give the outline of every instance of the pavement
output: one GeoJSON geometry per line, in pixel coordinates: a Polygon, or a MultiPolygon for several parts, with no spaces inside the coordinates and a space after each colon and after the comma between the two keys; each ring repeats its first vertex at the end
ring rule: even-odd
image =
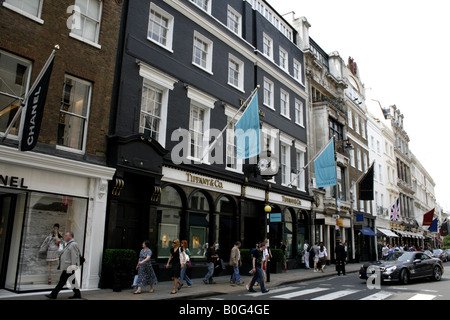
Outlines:
{"type": "MultiPolygon", "coordinates": [[[[155,287],[155,292],[151,293],[144,291],[140,294],[133,294],[134,289],[125,289],[120,292],[115,292],[111,289],[104,289],[82,290],[82,296],[84,300],[118,300],[122,301],[133,300],[165,300],[178,299],[183,300],[194,299],[198,299],[206,297],[246,291],[246,285],[251,279],[251,275],[242,275],[244,273],[241,269],[241,277],[244,282],[242,285],[230,284],[230,275],[214,277],[215,284],[211,284],[205,285],[200,278],[196,279],[192,279],[193,284],[189,289],[185,283],[183,287],[177,294],[169,294],[173,289],[173,281],[161,281],[155,287]]],[[[335,265],[328,265],[324,272],[314,272],[313,269],[293,269],[277,274],[270,274],[270,282],[266,283],[266,287],[269,289],[288,284],[296,283],[313,279],[333,276],[337,275],[335,269],[335,265]]],[[[14,293],[4,290],[0,290],[0,300],[48,300],[44,295],[50,292],[44,292],[21,294],[14,293]]],[[[346,269],[347,273],[354,273],[359,271],[361,264],[347,264],[346,269]]],[[[72,295],[72,291],[62,291],[57,299],[65,300],[72,295]]],[[[261,290],[258,286],[254,290],[261,290]]]]}

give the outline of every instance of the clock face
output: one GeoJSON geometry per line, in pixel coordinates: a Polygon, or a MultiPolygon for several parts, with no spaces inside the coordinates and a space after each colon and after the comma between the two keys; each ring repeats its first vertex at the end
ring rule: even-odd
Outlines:
{"type": "Polygon", "coordinates": [[[269,167],[270,164],[268,160],[266,159],[261,159],[258,164],[258,168],[259,168],[261,172],[266,171],[269,167]]]}
{"type": "Polygon", "coordinates": [[[258,163],[259,174],[266,177],[273,176],[277,174],[278,172],[278,159],[272,155],[268,156],[267,154],[260,155],[260,159],[258,163]]]}

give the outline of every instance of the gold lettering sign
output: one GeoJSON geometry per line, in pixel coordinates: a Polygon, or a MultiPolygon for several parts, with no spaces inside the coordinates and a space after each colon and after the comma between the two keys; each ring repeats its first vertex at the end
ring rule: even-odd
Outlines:
{"type": "Polygon", "coordinates": [[[289,197],[282,196],[282,201],[288,203],[294,204],[297,205],[301,205],[301,200],[292,198],[287,198],[289,197]]]}
{"type": "Polygon", "coordinates": [[[199,184],[215,188],[223,189],[223,182],[217,179],[213,179],[207,178],[202,177],[193,175],[190,173],[186,173],[187,177],[187,181],[192,183],[199,184]]]}

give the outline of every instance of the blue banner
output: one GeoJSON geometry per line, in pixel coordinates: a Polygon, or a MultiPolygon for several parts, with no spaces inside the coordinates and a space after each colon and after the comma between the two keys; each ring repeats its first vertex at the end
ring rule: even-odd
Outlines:
{"type": "Polygon", "coordinates": [[[241,118],[237,123],[235,127],[236,144],[237,152],[237,159],[248,159],[256,156],[260,154],[260,126],[259,115],[258,94],[256,93],[241,118]]]}
{"type": "Polygon", "coordinates": [[[330,186],[334,186],[337,184],[336,169],[335,152],[334,141],[333,139],[330,143],[318,158],[314,162],[316,182],[316,188],[322,188],[330,186]]]}

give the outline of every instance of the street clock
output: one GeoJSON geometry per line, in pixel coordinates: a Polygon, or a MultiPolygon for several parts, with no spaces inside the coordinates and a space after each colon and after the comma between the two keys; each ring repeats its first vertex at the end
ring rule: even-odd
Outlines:
{"type": "Polygon", "coordinates": [[[268,180],[272,179],[278,172],[279,168],[278,162],[278,158],[276,157],[269,151],[270,152],[262,152],[259,157],[259,160],[257,165],[258,169],[258,173],[263,179],[268,180]]]}

